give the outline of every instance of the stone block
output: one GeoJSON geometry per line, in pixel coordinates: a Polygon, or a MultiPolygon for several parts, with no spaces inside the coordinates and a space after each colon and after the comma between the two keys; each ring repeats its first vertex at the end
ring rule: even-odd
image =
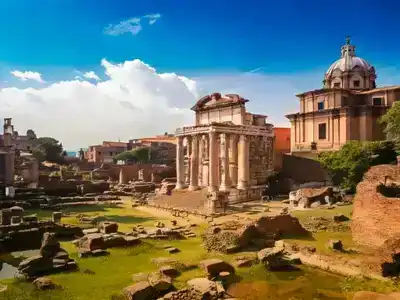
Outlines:
{"type": "Polygon", "coordinates": [[[127,287],[123,290],[123,294],[124,294],[127,300],[153,300],[156,293],[156,290],[152,287],[148,281],[141,281],[127,287]]]}
{"type": "Polygon", "coordinates": [[[98,224],[98,228],[101,233],[105,234],[114,233],[118,232],[118,224],[114,222],[101,222],[98,224]]]}
{"type": "Polygon", "coordinates": [[[210,275],[216,277],[219,273],[224,272],[228,272],[234,274],[235,272],[234,267],[228,263],[220,259],[207,259],[200,262],[200,267],[210,275]]]}
{"type": "Polygon", "coordinates": [[[11,219],[11,225],[17,225],[21,223],[22,222],[22,218],[19,216],[12,216],[11,219]]]}
{"type": "Polygon", "coordinates": [[[52,217],[52,221],[55,223],[60,223],[62,218],[62,212],[53,212],[52,217]]]}

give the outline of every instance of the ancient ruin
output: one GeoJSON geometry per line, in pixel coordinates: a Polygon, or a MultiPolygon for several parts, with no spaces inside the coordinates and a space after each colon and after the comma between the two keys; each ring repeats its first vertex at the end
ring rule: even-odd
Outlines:
{"type": "Polygon", "coordinates": [[[354,240],[359,243],[371,247],[382,247],[383,245],[399,238],[400,234],[400,169],[398,166],[386,165],[379,165],[371,168],[365,175],[363,181],[358,184],[357,188],[357,192],[354,199],[354,203],[351,228],[354,240]]]}
{"type": "MultiPolygon", "coordinates": [[[[273,169],[273,154],[274,136],[271,124],[266,123],[266,116],[247,113],[245,105],[249,100],[233,94],[223,96],[217,92],[202,98],[191,108],[196,114],[194,126],[180,128],[176,130],[177,146],[176,167],[177,177],[176,190],[186,189],[193,191],[206,187],[210,193],[218,191],[227,192],[228,201],[232,203],[260,198],[268,176],[273,169]]],[[[215,211],[215,201],[208,201],[207,208],[215,211]]]]}

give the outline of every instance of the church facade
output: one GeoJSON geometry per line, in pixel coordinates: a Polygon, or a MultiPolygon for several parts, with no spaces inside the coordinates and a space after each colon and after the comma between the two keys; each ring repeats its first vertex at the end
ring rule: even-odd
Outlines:
{"type": "Polygon", "coordinates": [[[339,150],[346,142],[353,140],[364,141],[382,140],[385,138],[382,127],[377,120],[391,107],[394,102],[400,100],[400,86],[376,87],[376,81],[377,75],[374,67],[362,58],[356,56],[355,46],[351,45],[348,37],[345,45],[341,47],[341,57],[333,63],[325,74],[322,88],[297,95],[300,103],[300,111],[286,116],[291,124],[291,154],[299,156],[312,157],[323,151],[339,150]]]}

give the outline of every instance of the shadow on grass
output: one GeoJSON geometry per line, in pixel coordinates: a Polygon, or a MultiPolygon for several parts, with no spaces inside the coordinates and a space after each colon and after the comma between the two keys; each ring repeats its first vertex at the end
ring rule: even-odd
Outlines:
{"type": "Polygon", "coordinates": [[[52,215],[53,211],[61,211],[67,213],[73,213],[71,214],[98,212],[105,212],[111,209],[123,208],[122,206],[113,204],[106,205],[90,204],[86,204],[88,205],[73,206],[61,208],[59,210],[53,209],[55,210],[46,210],[28,209],[25,211],[25,215],[30,215],[35,214],[40,218],[50,218],[52,215]]]}
{"type": "Polygon", "coordinates": [[[105,216],[100,216],[96,218],[97,223],[98,222],[103,221],[107,221],[120,223],[124,223],[131,224],[129,223],[135,224],[142,223],[153,220],[155,219],[151,217],[130,216],[111,215],[107,215],[105,216]]]}
{"type": "Polygon", "coordinates": [[[313,236],[311,232],[306,233],[308,234],[302,235],[284,235],[280,237],[283,239],[297,240],[306,241],[316,241],[316,240],[313,236]]]}

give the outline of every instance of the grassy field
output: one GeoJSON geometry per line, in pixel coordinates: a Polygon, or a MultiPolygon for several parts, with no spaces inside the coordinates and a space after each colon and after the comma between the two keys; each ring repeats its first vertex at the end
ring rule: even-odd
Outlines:
{"type": "MultiPolygon", "coordinates": [[[[320,231],[322,232],[313,233],[312,236],[305,239],[296,237],[289,239],[285,239],[288,243],[293,243],[309,245],[315,247],[319,253],[326,254],[333,254],[326,246],[327,242],[331,239],[337,240],[341,240],[345,248],[355,248],[358,246],[352,241],[351,231],[337,232],[320,231]]],[[[344,206],[333,209],[300,210],[291,212],[291,214],[299,219],[300,222],[305,221],[306,218],[311,216],[320,217],[324,217],[329,219],[336,215],[341,214],[351,218],[352,206],[348,205],[349,206],[344,206]]],[[[341,224],[345,224],[350,225],[350,220],[341,224]]]]}
{"type": "MultiPolygon", "coordinates": [[[[8,286],[8,291],[0,295],[0,299],[9,300],[59,300],[63,299],[80,300],[115,300],[122,299],[120,293],[122,289],[132,283],[132,275],[136,273],[157,271],[158,267],[150,259],[164,257],[172,258],[183,264],[196,266],[186,270],[175,280],[174,285],[179,288],[184,286],[187,280],[199,276],[205,275],[197,266],[198,262],[206,258],[218,257],[231,262],[235,255],[224,255],[206,252],[201,245],[201,237],[180,241],[149,241],[139,246],[122,249],[110,249],[111,255],[106,257],[79,259],[75,248],[69,241],[61,244],[79,264],[79,272],[58,274],[50,276],[61,288],[51,291],[41,292],[35,291],[32,284],[11,279],[0,282],[8,286]],[[162,248],[166,243],[180,249],[181,253],[169,254],[162,248]]],[[[362,279],[349,279],[306,267],[294,272],[266,272],[262,265],[257,265],[250,268],[236,269],[241,282],[233,286],[229,291],[238,296],[243,296],[247,293],[251,293],[252,297],[246,299],[267,299],[267,294],[274,299],[347,299],[346,293],[356,290],[374,290],[387,292],[395,288],[391,283],[384,283],[362,279]]],[[[152,227],[157,220],[169,222],[168,218],[160,219],[136,209],[125,207],[80,207],[69,210],[90,215],[103,216],[119,223],[121,231],[130,231],[132,226],[139,224],[152,227]]],[[[329,238],[338,238],[345,242],[349,241],[349,233],[327,234],[314,234],[314,240],[304,240],[290,239],[290,241],[313,244],[320,249],[329,238]]],[[[301,220],[311,214],[324,216],[340,213],[350,215],[351,207],[343,207],[335,211],[325,210],[304,211],[294,212],[301,220]]],[[[74,224],[78,223],[75,216],[63,218],[63,222],[74,224]]],[[[41,211],[37,214],[43,218],[50,217],[50,212],[41,211]]],[[[199,235],[202,230],[201,226],[193,230],[199,235]]]]}

